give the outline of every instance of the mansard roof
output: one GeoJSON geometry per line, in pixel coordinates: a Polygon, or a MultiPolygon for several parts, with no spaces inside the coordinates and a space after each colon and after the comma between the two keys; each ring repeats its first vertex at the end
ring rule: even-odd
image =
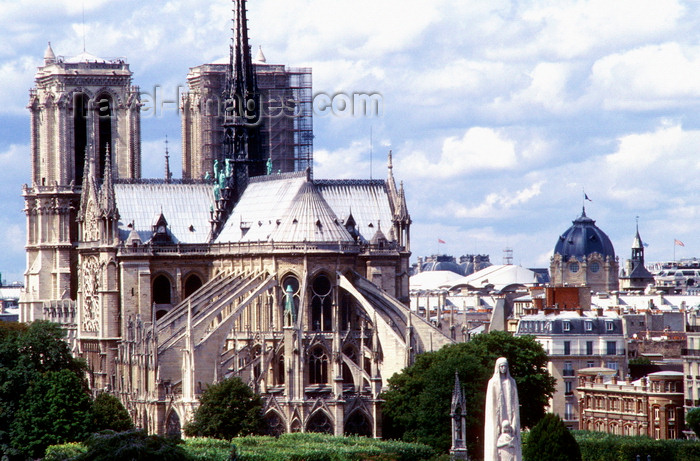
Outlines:
{"type": "Polygon", "coordinates": [[[193,184],[170,183],[149,181],[141,183],[118,183],[114,185],[115,196],[120,218],[119,226],[120,234],[120,240],[125,241],[133,230],[127,226],[133,222],[133,228],[138,234],[142,242],[146,242],[151,238],[153,221],[154,216],[163,215],[167,221],[169,230],[175,243],[207,243],[211,226],[209,210],[214,200],[212,185],[203,183],[193,184]]]}

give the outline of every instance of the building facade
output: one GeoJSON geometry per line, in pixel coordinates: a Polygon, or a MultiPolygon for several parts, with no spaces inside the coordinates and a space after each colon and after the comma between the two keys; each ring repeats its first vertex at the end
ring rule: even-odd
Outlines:
{"type": "Polygon", "coordinates": [[[542,346],[549,356],[548,371],[556,380],[556,390],[550,402],[550,411],[559,415],[569,429],[579,429],[580,413],[579,403],[580,399],[577,389],[577,375],[582,369],[604,367],[613,370],[621,376],[627,376],[627,363],[625,353],[625,338],[622,331],[622,322],[619,317],[602,315],[589,311],[584,313],[574,312],[566,312],[547,314],[542,312],[523,316],[519,321],[516,335],[533,335],[542,346]]]}
{"type": "MultiPolygon", "coordinates": [[[[237,375],[263,396],[265,417],[273,434],[303,430],[381,436],[380,394],[390,376],[412,362],[416,354],[453,342],[433,325],[409,310],[410,220],[402,187],[396,187],[390,160],[386,180],[313,180],[310,169],[275,167],[275,152],[258,122],[264,118],[259,105],[237,105],[237,101],[259,101],[260,95],[248,49],[245,1],[234,1],[234,42],[225,80],[226,112],[217,141],[210,129],[184,119],[183,140],[209,138],[222,157],[210,159],[192,143],[192,157],[183,161],[183,179],[140,179],[139,91],[131,85],[131,71],[124,60],[107,60],[84,54],[72,59],[56,58],[49,47],[30,96],[32,119],[32,177],[23,190],[28,227],[26,289],[20,302],[22,321],[45,319],[63,324],[75,354],[88,360],[90,388],[118,395],[139,427],[158,434],[177,434],[198,405],[198,398],[210,383],[237,375]]],[[[278,159],[298,158],[295,146],[285,144],[278,159]]]]}
{"type": "Polygon", "coordinates": [[[614,370],[596,369],[579,371],[580,421],[580,429],[630,436],[646,436],[656,439],[672,439],[683,438],[684,417],[683,404],[683,373],[670,371],[652,373],[635,382],[617,380],[614,370]]]}

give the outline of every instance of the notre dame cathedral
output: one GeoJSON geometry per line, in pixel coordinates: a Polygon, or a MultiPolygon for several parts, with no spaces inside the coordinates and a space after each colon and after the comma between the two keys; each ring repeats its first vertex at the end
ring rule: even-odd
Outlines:
{"type": "Polygon", "coordinates": [[[438,348],[452,340],[409,310],[410,219],[402,187],[396,186],[389,157],[387,180],[319,180],[312,177],[311,128],[309,108],[310,72],[266,64],[260,52],[254,63],[248,43],[245,0],[234,0],[234,27],[229,64],[206,64],[192,69],[188,77],[189,91],[182,100],[183,179],[172,179],[166,162],[164,179],[141,179],[140,96],[126,61],[101,59],[85,52],[73,58],[56,57],[49,44],[27,105],[31,115],[31,182],[23,188],[27,226],[25,289],[21,302],[21,321],[44,319],[63,324],[75,354],[88,360],[91,389],[113,393],[121,399],[138,426],[157,434],[178,434],[197,406],[199,395],[210,383],[237,375],[263,396],[265,416],[271,433],[306,431],[381,436],[380,393],[393,374],[412,362],[417,353],[438,348]],[[285,110],[271,110],[271,100],[284,98],[285,110]]]}

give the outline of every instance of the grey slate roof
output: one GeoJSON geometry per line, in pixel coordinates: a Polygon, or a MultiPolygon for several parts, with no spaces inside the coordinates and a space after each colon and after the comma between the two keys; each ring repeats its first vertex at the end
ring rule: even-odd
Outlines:
{"type": "Polygon", "coordinates": [[[153,221],[162,213],[168,223],[168,228],[174,243],[207,243],[210,229],[210,208],[214,201],[212,185],[207,184],[149,183],[114,184],[116,202],[120,216],[119,228],[120,234],[120,240],[124,241],[128,238],[132,228],[128,227],[133,221],[135,229],[144,244],[151,238],[153,221]]]}
{"type": "Polygon", "coordinates": [[[380,222],[386,236],[390,238],[389,231],[392,227],[392,213],[385,181],[381,180],[315,180],[314,182],[324,198],[343,224],[351,213],[363,238],[368,242],[375,234],[380,222]]]}

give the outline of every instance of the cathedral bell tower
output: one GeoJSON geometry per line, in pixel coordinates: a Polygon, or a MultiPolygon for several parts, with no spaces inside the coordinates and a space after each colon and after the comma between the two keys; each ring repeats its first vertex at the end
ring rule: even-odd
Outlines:
{"type": "Polygon", "coordinates": [[[132,86],[132,74],[127,63],[122,59],[103,59],[84,52],[73,58],[56,57],[49,43],[44,56],[44,63],[37,71],[34,88],[30,90],[29,104],[31,131],[31,182],[23,188],[27,221],[27,269],[25,273],[25,284],[27,290],[22,299],[21,320],[28,321],[43,318],[43,309],[54,304],[69,305],[77,296],[77,277],[72,269],[77,263],[75,244],[78,240],[77,214],[86,172],[95,175],[94,181],[101,184],[110,156],[114,178],[140,178],[140,104],[138,87],[132,86]]]}

